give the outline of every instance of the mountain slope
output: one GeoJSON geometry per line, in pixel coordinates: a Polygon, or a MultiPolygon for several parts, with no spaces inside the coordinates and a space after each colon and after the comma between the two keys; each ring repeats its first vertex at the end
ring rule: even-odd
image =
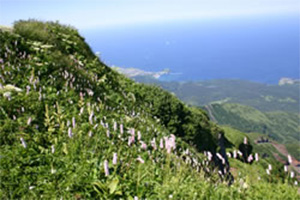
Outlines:
{"type": "MultiPolygon", "coordinates": [[[[295,180],[279,170],[272,171],[272,177],[262,173],[262,180],[247,180],[248,174],[238,178],[231,187],[227,186],[227,173],[223,173],[218,167],[224,158],[216,155],[220,152],[220,138],[225,140],[223,130],[210,121],[207,115],[200,109],[186,106],[173,95],[159,88],[136,83],[110,69],[97,58],[74,28],[50,22],[46,23],[35,21],[18,21],[11,32],[0,31],[0,62],[1,67],[0,88],[0,153],[0,194],[2,199],[93,199],[97,198],[104,199],[165,199],[169,198],[182,199],[214,199],[229,198],[242,199],[246,197],[261,198],[265,197],[264,191],[269,191],[269,199],[284,197],[297,198],[297,188],[291,186],[295,180]],[[205,150],[205,154],[199,153],[205,150]]],[[[236,159],[235,162],[247,169],[250,165],[236,159]]],[[[257,162],[257,167],[263,172],[266,167],[264,163],[257,162]]]]}
{"type": "Polygon", "coordinates": [[[219,124],[229,125],[239,130],[246,132],[256,132],[264,134],[283,144],[287,144],[289,151],[295,158],[300,159],[299,144],[299,124],[300,116],[296,114],[292,113],[280,112],[272,112],[264,113],[251,107],[238,104],[227,103],[223,104],[210,104],[210,111],[211,113],[219,124]]]}

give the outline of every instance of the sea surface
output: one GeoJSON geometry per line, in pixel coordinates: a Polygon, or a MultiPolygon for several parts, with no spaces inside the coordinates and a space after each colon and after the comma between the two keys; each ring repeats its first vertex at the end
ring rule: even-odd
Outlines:
{"type": "Polygon", "coordinates": [[[240,79],[275,84],[282,77],[299,78],[299,16],[261,16],[255,17],[212,19],[188,21],[177,21],[161,23],[130,26],[124,26],[84,30],[80,30],[81,33],[92,48],[94,52],[100,52],[100,59],[110,66],[127,67],[132,67],[154,72],[166,69],[170,69],[171,73],[160,78],[164,80],[175,80],[179,81],[219,79],[240,79]]]}

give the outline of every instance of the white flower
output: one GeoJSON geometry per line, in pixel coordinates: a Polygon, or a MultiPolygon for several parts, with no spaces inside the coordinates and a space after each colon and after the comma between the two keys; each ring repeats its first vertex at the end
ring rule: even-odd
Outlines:
{"type": "Polygon", "coordinates": [[[289,164],[292,164],[292,159],[290,155],[288,155],[288,160],[289,164]]]}
{"type": "Polygon", "coordinates": [[[105,176],[109,176],[109,171],[108,162],[106,159],[104,162],[104,166],[105,176]]]}
{"type": "Polygon", "coordinates": [[[292,171],[290,175],[291,178],[294,178],[294,174],[295,175],[293,171],[292,171]]]}
{"type": "Polygon", "coordinates": [[[51,147],[51,150],[52,154],[55,152],[55,148],[53,144],[51,147]]]}
{"type": "Polygon", "coordinates": [[[24,148],[27,148],[27,145],[24,139],[21,137],[20,139],[22,144],[24,148]]]}

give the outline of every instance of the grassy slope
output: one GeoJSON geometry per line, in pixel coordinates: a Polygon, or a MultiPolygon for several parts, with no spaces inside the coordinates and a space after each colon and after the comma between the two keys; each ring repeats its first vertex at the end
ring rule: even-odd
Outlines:
{"type": "Polygon", "coordinates": [[[239,104],[234,104],[227,103],[223,104],[212,104],[212,112],[214,116],[217,120],[219,124],[229,125],[235,128],[245,132],[258,132],[269,136],[279,142],[287,145],[289,151],[295,158],[300,159],[299,155],[299,125],[298,127],[299,119],[299,115],[292,113],[278,112],[274,112],[264,113],[257,110],[248,106],[244,106],[239,104]]]}
{"type": "MultiPolygon", "coordinates": [[[[171,196],[176,199],[228,199],[265,198],[272,199],[288,197],[292,199],[297,198],[297,189],[275,177],[267,177],[255,182],[247,180],[250,174],[246,174],[229,187],[222,182],[207,158],[197,152],[205,150],[216,151],[217,147],[216,134],[222,130],[210,122],[204,112],[196,108],[189,108],[172,95],[158,88],[137,84],[107,67],[94,56],[82,37],[73,28],[61,26],[55,23],[25,22],[16,23],[13,32],[0,32],[0,56],[3,60],[0,82],[2,86],[0,93],[0,131],[2,135],[0,142],[0,194],[3,199],[61,198],[68,199],[120,198],[129,199],[135,197],[153,199],[165,199],[171,196]],[[160,148],[160,142],[172,138],[171,133],[176,135],[176,148],[169,154],[165,148],[160,148]],[[108,161],[109,175],[104,170],[105,161],[108,161]],[[18,92],[13,88],[6,88],[10,84],[22,90],[18,92]],[[117,156],[117,162],[113,163],[114,152],[117,156]],[[120,129],[121,124],[124,128],[124,134],[120,129]]],[[[262,172],[265,166],[257,163],[262,172]]]]}

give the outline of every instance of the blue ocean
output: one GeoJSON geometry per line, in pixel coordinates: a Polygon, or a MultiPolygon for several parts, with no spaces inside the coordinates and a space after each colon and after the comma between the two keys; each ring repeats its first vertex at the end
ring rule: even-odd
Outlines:
{"type": "Polygon", "coordinates": [[[299,78],[299,16],[259,16],[261,17],[241,18],[229,18],[192,21],[181,21],[131,26],[124,26],[84,30],[80,31],[92,48],[94,52],[100,52],[100,59],[110,66],[129,67],[138,68],[147,71],[160,71],[164,69],[170,69],[171,73],[162,77],[163,80],[173,80],[180,81],[218,79],[241,79],[274,84],[282,77],[299,78]]]}

